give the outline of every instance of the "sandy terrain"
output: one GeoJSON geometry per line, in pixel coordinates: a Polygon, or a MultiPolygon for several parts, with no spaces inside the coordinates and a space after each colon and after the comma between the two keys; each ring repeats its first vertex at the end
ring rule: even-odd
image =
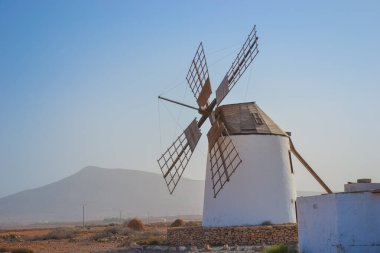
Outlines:
{"type": "Polygon", "coordinates": [[[147,225],[145,232],[134,232],[126,231],[126,227],[122,225],[112,225],[92,226],[84,228],[79,227],[59,228],[20,229],[0,231],[0,252],[11,249],[26,248],[40,253],[49,252],[55,253],[72,252],[84,253],[91,252],[101,252],[118,251],[126,248],[132,242],[140,240],[151,240],[157,238],[161,240],[165,240],[166,230],[166,225],[147,225]]]}
{"type": "MultiPolygon", "coordinates": [[[[183,247],[174,247],[166,245],[166,235],[168,224],[164,223],[152,223],[145,226],[144,231],[135,231],[130,229],[125,225],[116,224],[110,225],[94,225],[83,228],[79,226],[47,228],[24,228],[0,230],[0,252],[10,252],[16,249],[28,249],[33,251],[18,251],[17,253],[84,253],[160,253],[169,252],[173,253],[200,252],[210,253],[214,252],[221,253],[251,253],[266,252],[262,246],[232,246],[225,250],[224,246],[217,246],[207,249],[203,248],[183,247]]],[[[195,225],[200,224],[195,221],[195,225]]]]}

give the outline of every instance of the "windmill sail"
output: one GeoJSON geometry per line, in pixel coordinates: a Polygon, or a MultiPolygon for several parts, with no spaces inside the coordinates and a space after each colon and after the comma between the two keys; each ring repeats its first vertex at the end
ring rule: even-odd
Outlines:
{"type": "Polygon", "coordinates": [[[207,134],[209,143],[209,156],[211,167],[211,175],[213,183],[214,198],[216,197],[223,187],[225,183],[230,181],[230,178],[242,161],[230,137],[224,124],[220,121],[216,121],[212,126],[210,130],[207,134]]]}
{"type": "Polygon", "coordinates": [[[259,52],[258,47],[258,38],[256,34],[256,27],[255,25],[233,63],[232,64],[226,75],[219,86],[216,91],[216,95],[217,105],[219,105],[228,93],[233,87],[240,78],[256,56],[259,52]]]}
{"type": "Polygon", "coordinates": [[[159,165],[166,183],[169,190],[170,194],[172,194],[178,183],[187,165],[198,142],[201,136],[200,128],[198,128],[196,119],[194,119],[184,131],[174,142],[158,160],[159,165]]]}
{"type": "MultiPolygon", "coordinates": [[[[209,103],[209,99],[212,93],[211,84],[205,55],[202,42],[198,47],[186,77],[188,83],[199,107],[198,111],[202,116],[198,123],[195,119],[158,160],[159,165],[170,193],[174,191],[184,171],[201,136],[200,128],[207,119],[210,119],[212,126],[207,135],[209,142],[209,153],[212,175],[214,197],[216,197],[225,184],[230,178],[242,161],[223,122],[229,127],[226,121],[222,121],[214,118],[216,110],[221,102],[244,73],[258,53],[258,38],[256,35],[256,27],[254,27],[250,33],[242,48],[216,91],[216,97],[209,103]]],[[[189,107],[194,109],[194,107],[168,99],[165,100],[189,107]]],[[[258,116],[254,119],[260,124],[260,119],[258,116]]]]}
{"type": "Polygon", "coordinates": [[[186,78],[189,85],[194,95],[197,100],[199,107],[203,109],[208,103],[208,99],[212,93],[207,64],[202,43],[201,42],[192,61],[191,65],[186,78]]]}

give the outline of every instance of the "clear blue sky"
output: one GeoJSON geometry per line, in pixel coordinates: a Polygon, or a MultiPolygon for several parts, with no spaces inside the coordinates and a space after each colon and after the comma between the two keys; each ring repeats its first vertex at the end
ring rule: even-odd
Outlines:
{"type": "MultiPolygon", "coordinates": [[[[199,42],[203,40],[213,87],[216,88],[252,27],[256,24],[260,40],[260,52],[253,65],[235,87],[224,103],[255,101],[284,129],[292,132],[295,145],[326,182],[336,190],[341,190],[344,183],[360,177],[370,177],[380,182],[379,130],[380,88],[380,1],[373,1],[18,1],[0,1],[0,197],[25,189],[43,185],[73,174],[89,164],[110,168],[123,168],[159,172],[156,160],[164,149],[196,115],[192,111],[156,100],[160,94],[196,105],[185,81],[186,72],[199,42]]],[[[204,178],[207,144],[204,136],[186,172],[187,177],[199,179],[204,178]]],[[[317,190],[321,189],[298,163],[295,170],[300,190],[317,190]]]]}

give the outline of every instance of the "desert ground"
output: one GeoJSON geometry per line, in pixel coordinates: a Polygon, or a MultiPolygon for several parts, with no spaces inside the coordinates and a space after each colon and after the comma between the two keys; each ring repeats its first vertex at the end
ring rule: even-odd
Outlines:
{"type": "Polygon", "coordinates": [[[229,252],[240,253],[259,253],[298,252],[295,248],[281,245],[269,246],[238,245],[230,246],[226,245],[212,246],[206,245],[201,248],[193,246],[181,246],[175,247],[167,245],[166,236],[168,227],[179,226],[201,226],[201,221],[186,221],[178,219],[173,222],[160,222],[144,224],[141,220],[133,219],[124,223],[98,224],[84,226],[66,224],[54,227],[41,226],[37,227],[6,228],[0,229],[0,252],[21,253],[97,253],[158,253],[169,252],[173,253],[204,252],[212,252],[225,253],[229,252]]]}
{"type": "Polygon", "coordinates": [[[139,245],[153,245],[164,244],[166,239],[166,232],[168,224],[164,223],[145,224],[143,231],[138,231],[128,228],[126,224],[93,225],[84,227],[78,226],[71,226],[48,228],[28,228],[6,229],[0,231],[0,252],[50,252],[54,253],[73,252],[83,253],[94,252],[114,252],[125,251],[139,245]]]}

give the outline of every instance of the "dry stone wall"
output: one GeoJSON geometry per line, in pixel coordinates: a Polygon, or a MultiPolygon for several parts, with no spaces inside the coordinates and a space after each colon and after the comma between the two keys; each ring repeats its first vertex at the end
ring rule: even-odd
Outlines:
{"type": "Polygon", "coordinates": [[[183,245],[187,246],[191,245],[202,246],[206,244],[213,245],[222,245],[226,244],[233,245],[237,244],[240,245],[271,245],[278,244],[297,243],[297,224],[287,224],[285,225],[255,226],[223,227],[203,227],[199,226],[195,227],[186,227],[168,228],[167,236],[167,240],[170,245],[178,246],[183,245]]]}

